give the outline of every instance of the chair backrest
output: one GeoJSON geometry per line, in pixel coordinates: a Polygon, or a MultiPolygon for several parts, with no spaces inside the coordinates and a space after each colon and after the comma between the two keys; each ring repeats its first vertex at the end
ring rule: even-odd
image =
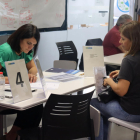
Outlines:
{"type": "Polygon", "coordinates": [[[91,46],[92,44],[92,46],[96,45],[97,47],[97,45],[101,46],[103,42],[102,41],[100,38],[95,38],[97,39],[91,39],[87,40],[86,45],[87,46],[91,46]]]}
{"type": "Polygon", "coordinates": [[[63,140],[67,140],[85,137],[87,137],[91,135],[90,128],[90,115],[89,111],[90,101],[93,94],[93,90],[92,92],[86,94],[80,95],[59,95],[51,94],[47,102],[46,103],[43,114],[42,125],[42,140],[54,140],[58,139],[63,140]]]}
{"type": "MultiPolygon", "coordinates": [[[[103,42],[102,41],[100,38],[95,38],[97,39],[91,39],[87,40],[86,45],[87,46],[101,46],[103,42]]],[[[80,70],[84,70],[83,56],[83,54],[82,52],[81,58],[80,65],[79,63],[79,68],[80,70]]]]}
{"type": "Polygon", "coordinates": [[[9,36],[10,35],[3,35],[1,36],[0,37],[0,45],[1,45],[6,42],[7,42],[7,40],[9,36]]]}
{"type": "Polygon", "coordinates": [[[59,52],[59,60],[65,60],[76,61],[77,65],[78,63],[77,54],[77,50],[73,42],[71,41],[67,41],[63,42],[57,42],[56,44],[58,48],[59,52]]]}
{"type": "Polygon", "coordinates": [[[53,67],[56,68],[68,69],[72,69],[75,70],[77,65],[75,61],[61,60],[55,60],[54,63],[53,67]]]}

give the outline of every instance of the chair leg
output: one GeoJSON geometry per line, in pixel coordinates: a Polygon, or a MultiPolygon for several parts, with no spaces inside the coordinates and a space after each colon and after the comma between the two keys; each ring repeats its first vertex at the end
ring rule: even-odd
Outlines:
{"type": "Polygon", "coordinates": [[[93,119],[90,119],[91,131],[91,139],[89,140],[95,140],[95,131],[93,130],[95,130],[94,126],[94,122],[93,119]]]}
{"type": "Polygon", "coordinates": [[[3,119],[4,125],[3,123],[4,127],[4,129],[5,133],[4,131],[5,135],[7,133],[7,129],[6,120],[6,115],[3,115],[3,119]]]}
{"type": "Polygon", "coordinates": [[[137,140],[137,133],[138,132],[134,131],[134,140],[137,140]]]}
{"type": "Polygon", "coordinates": [[[17,140],[21,140],[19,135],[17,138],[17,140]]]}
{"type": "Polygon", "coordinates": [[[77,95],[82,95],[83,94],[83,90],[79,91],[78,90],[77,95]]]}
{"type": "Polygon", "coordinates": [[[108,135],[108,136],[107,140],[111,140],[111,128],[113,123],[111,122],[109,122],[108,135]]]}
{"type": "Polygon", "coordinates": [[[4,136],[3,135],[3,115],[0,115],[0,137],[4,136]]]}

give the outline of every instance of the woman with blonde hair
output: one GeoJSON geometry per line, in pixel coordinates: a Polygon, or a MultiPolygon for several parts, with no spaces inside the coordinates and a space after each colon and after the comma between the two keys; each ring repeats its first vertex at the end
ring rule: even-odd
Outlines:
{"type": "Polygon", "coordinates": [[[120,44],[121,42],[123,48],[126,52],[123,60],[121,66],[120,71],[118,70],[114,71],[109,74],[110,78],[105,79],[104,82],[104,86],[110,85],[113,91],[119,96],[119,100],[113,100],[105,104],[101,102],[99,102],[97,98],[95,98],[91,100],[91,104],[101,112],[101,125],[99,137],[95,138],[101,140],[107,140],[108,126],[108,118],[113,117],[126,121],[132,122],[136,122],[136,123],[140,122],[140,23],[136,22],[137,21],[133,21],[122,25],[122,26],[120,30],[121,39],[120,40],[120,44]],[[117,77],[119,83],[115,83],[112,78],[114,78],[117,77]]]}

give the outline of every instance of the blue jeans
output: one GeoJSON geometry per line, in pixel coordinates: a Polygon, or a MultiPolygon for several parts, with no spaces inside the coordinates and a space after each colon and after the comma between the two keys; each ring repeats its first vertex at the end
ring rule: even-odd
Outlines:
{"type": "Polygon", "coordinates": [[[108,123],[108,118],[113,117],[126,121],[132,122],[136,122],[136,123],[140,122],[140,115],[133,115],[128,113],[124,111],[117,100],[113,100],[105,104],[101,102],[99,102],[97,98],[93,98],[91,101],[91,105],[96,108],[101,112],[100,130],[99,136],[95,138],[97,139],[95,140],[107,140],[108,129],[109,121],[108,123]]]}

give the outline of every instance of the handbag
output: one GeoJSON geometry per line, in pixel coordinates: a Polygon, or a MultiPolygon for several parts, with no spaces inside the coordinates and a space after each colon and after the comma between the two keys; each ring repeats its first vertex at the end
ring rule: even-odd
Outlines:
{"type": "MultiPolygon", "coordinates": [[[[98,100],[104,103],[108,103],[109,101],[114,100],[114,99],[119,100],[119,96],[114,92],[110,86],[106,86],[108,87],[103,87],[102,90],[103,91],[98,94],[98,100]]],[[[117,78],[114,78],[113,80],[116,84],[118,82],[117,78]]],[[[107,77],[103,78],[104,79],[107,77]]]]}

